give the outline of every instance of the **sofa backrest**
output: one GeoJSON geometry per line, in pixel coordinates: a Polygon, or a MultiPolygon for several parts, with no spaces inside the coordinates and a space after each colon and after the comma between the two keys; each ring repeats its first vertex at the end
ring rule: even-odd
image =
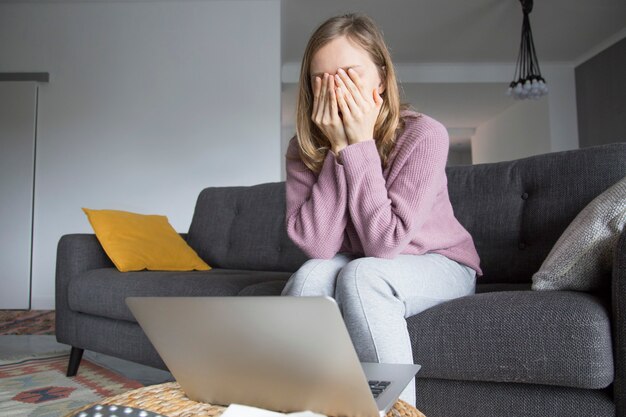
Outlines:
{"type": "Polygon", "coordinates": [[[511,161],[463,166],[447,167],[448,188],[455,215],[472,236],[480,257],[484,275],[479,283],[530,283],[533,273],[537,271],[562,233],[581,210],[593,199],[626,175],[626,143],[612,144],[539,155],[511,161]]]}
{"type": "MultiPolygon", "coordinates": [[[[484,275],[479,283],[529,283],[556,241],[575,216],[594,198],[626,175],[626,143],[621,143],[539,155],[513,161],[447,167],[448,188],[455,215],[472,236],[479,254],[484,275]]],[[[188,242],[210,266],[221,268],[286,271],[295,271],[308,257],[290,241],[285,231],[285,192],[284,181],[245,187],[213,187],[204,189],[199,195],[188,236],[188,242]]]]}
{"type": "Polygon", "coordinates": [[[219,268],[292,272],[297,270],[308,258],[289,238],[285,226],[285,192],[284,181],[250,186],[226,187],[211,187],[203,190],[198,198],[187,238],[188,243],[210,266],[219,268]]]}

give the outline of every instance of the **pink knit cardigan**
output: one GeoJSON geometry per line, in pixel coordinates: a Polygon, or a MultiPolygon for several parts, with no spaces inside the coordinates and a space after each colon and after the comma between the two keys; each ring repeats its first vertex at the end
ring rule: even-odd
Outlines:
{"type": "Polygon", "coordinates": [[[405,121],[405,129],[400,133],[389,159],[387,167],[383,170],[374,140],[351,144],[339,152],[341,164],[331,151],[326,155],[321,172],[317,174],[308,169],[300,159],[296,137],[290,140],[286,157],[286,226],[289,237],[311,258],[329,259],[341,251],[368,257],[393,258],[399,254],[411,254],[438,253],[470,267],[482,275],[478,255],[471,236],[455,217],[449,198],[445,169],[449,146],[448,132],[443,125],[429,116],[405,109],[401,114],[405,121]]]}

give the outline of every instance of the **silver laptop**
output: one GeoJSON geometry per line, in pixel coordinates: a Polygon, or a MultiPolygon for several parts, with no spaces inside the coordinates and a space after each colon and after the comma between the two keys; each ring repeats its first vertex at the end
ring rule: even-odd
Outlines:
{"type": "Polygon", "coordinates": [[[187,396],[194,401],[223,405],[235,403],[284,412],[309,410],[326,415],[364,417],[383,416],[393,405],[403,390],[419,370],[420,365],[360,363],[335,300],[325,297],[258,296],[249,297],[127,297],[126,302],[136,319],[187,396]]]}

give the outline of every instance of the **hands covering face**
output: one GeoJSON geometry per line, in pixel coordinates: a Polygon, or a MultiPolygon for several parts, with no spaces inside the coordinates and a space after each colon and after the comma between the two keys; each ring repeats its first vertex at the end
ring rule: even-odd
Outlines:
{"type": "Polygon", "coordinates": [[[323,78],[316,76],[314,82],[314,98],[312,120],[329,139],[331,143],[332,150],[336,153],[348,145],[373,139],[374,128],[383,100],[376,88],[368,92],[356,71],[350,67],[347,74],[341,67],[334,77],[326,73],[323,78]]]}

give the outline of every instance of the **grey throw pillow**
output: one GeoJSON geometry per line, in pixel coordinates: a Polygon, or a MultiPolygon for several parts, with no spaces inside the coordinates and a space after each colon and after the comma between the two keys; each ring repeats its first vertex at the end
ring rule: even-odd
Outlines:
{"type": "Polygon", "coordinates": [[[537,272],[533,276],[532,290],[570,290],[587,291],[599,289],[607,286],[610,282],[603,282],[610,274],[614,249],[626,223],[626,176],[588,204],[576,217],[560,237],[537,272]]]}

